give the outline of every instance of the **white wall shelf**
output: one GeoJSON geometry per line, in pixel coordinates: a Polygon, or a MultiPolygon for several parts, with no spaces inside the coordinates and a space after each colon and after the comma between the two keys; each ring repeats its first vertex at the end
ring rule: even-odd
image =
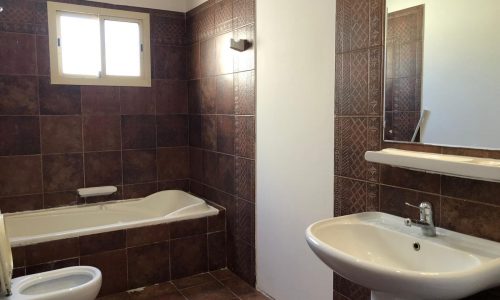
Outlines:
{"type": "Polygon", "coordinates": [[[421,152],[403,150],[389,148],[379,151],[368,151],[364,154],[367,161],[389,165],[397,167],[430,173],[434,173],[466,178],[496,182],[500,182],[500,160],[474,157],[451,155],[421,152]]]}

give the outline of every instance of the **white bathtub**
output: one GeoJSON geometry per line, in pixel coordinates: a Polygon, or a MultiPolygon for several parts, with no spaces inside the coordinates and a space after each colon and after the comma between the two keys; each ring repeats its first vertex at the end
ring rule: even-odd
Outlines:
{"type": "Polygon", "coordinates": [[[55,240],[117,230],[158,224],[217,215],[219,211],[201,199],[182,191],[174,190],[169,190],[156,193],[144,198],[131,200],[110,202],[72,207],[68,207],[7,214],[4,214],[8,237],[13,247],[26,245],[55,240]]]}

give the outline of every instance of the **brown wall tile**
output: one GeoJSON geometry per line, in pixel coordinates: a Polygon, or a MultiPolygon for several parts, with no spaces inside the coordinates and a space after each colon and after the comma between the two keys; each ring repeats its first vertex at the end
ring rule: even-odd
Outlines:
{"type": "Polygon", "coordinates": [[[124,185],[123,188],[123,199],[129,199],[146,197],[147,196],[156,193],[158,190],[158,183],[156,182],[151,182],[149,183],[134,184],[128,185],[124,185]]]}
{"type": "Polygon", "coordinates": [[[158,180],[166,180],[183,179],[189,177],[189,153],[187,147],[182,147],[178,148],[158,148],[158,180]]]}
{"type": "Polygon", "coordinates": [[[38,100],[38,82],[36,77],[30,76],[0,76],[0,115],[36,115],[39,113],[38,100]]]}
{"type": "Polygon", "coordinates": [[[0,197],[0,211],[3,213],[8,213],[21,211],[42,209],[43,205],[46,200],[44,200],[42,194],[38,194],[34,195],[17,196],[5,197],[0,197]]]}
{"type": "Polygon", "coordinates": [[[158,115],[167,114],[188,114],[188,85],[187,81],[169,80],[154,80],[153,85],[154,97],[156,105],[156,112],[158,115]]]}
{"type": "Polygon", "coordinates": [[[216,110],[218,114],[234,114],[235,110],[234,92],[233,85],[233,74],[227,74],[229,75],[218,76],[216,80],[216,110]]]}
{"type": "Polygon", "coordinates": [[[0,43],[3,47],[0,47],[0,74],[19,75],[32,75],[36,74],[36,68],[37,70],[36,62],[35,43],[36,43],[34,35],[30,35],[13,33],[8,33],[0,32],[0,43]]]}
{"type": "Polygon", "coordinates": [[[140,245],[151,244],[163,241],[168,241],[170,238],[170,224],[159,224],[145,227],[133,228],[126,230],[126,235],[127,247],[140,246],[140,245]]]}
{"type": "Polygon", "coordinates": [[[50,192],[59,191],[66,191],[75,190],[84,186],[83,159],[83,154],[59,154],[57,155],[43,155],[43,167],[44,191],[50,192]]]}
{"type": "Polygon", "coordinates": [[[170,280],[169,241],[156,244],[130,248],[127,249],[128,265],[128,288],[132,289],[170,280]]]}
{"type": "Polygon", "coordinates": [[[157,177],[156,156],[156,150],[135,150],[133,151],[123,151],[123,180],[124,184],[140,183],[145,182],[155,181],[157,177]]]}
{"type": "Polygon", "coordinates": [[[47,77],[39,77],[39,90],[40,112],[44,115],[73,115],[81,113],[81,95],[79,86],[65,85],[54,85],[50,83],[50,79],[47,77]]]}
{"type": "Polygon", "coordinates": [[[102,271],[102,284],[99,295],[106,295],[127,290],[127,263],[126,250],[124,249],[112,251],[93,255],[83,256],[80,259],[80,265],[87,265],[96,267],[102,271]]]}
{"type": "Polygon", "coordinates": [[[56,153],[83,152],[82,139],[82,118],[79,116],[41,116],[41,131],[42,153],[47,154],[56,153]]]}
{"type": "Polygon", "coordinates": [[[157,142],[158,147],[165,147],[188,146],[188,130],[189,126],[188,117],[185,115],[170,115],[166,116],[159,116],[156,118],[157,142]]]}
{"type": "Polygon", "coordinates": [[[40,154],[40,135],[39,118],[34,116],[0,116],[0,155],[4,156],[11,155],[21,155],[40,154]]]}
{"type": "Polygon", "coordinates": [[[120,231],[115,231],[84,236],[79,237],[79,241],[80,255],[85,255],[108,251],[125,248],[125,230],[118,230],[120,231]]]}
{"type": "Polygon", "coordinates": [[[0,166],[1,164],[0,173],[0,195],[3,196],[40,193],[42,190],[42,183],[41,160],[40,156],[20,156],[0,157],[0,166]],[[16,176],[12,176],[12,174],[16,174],[16,176]]]}
{"type": "Polygon", "coordinates": [[[155,117],[153,116],[141,115],[126,115],[122,117],[121,125],[122,127],[122,145],[123,149],[142,149],[155,148],[156,144],[155,117]]]}
{"type": "Polygon", "coordinates": [[[118,115],[87,115],[83,117],[83,131],[84,147],[85,151],[98,151],[121,150],[121,117],[118,115]]]}
{"type": "Polygon", "coordinates": [[[81,86],[82,110],[83,114],[95,115],[116,114],[120,114],[120,99],[119,88],[115,87],[101,86],[81,86]]]}
{"type": "Polygon", "coordinates": [[[172,279],[180,278],[208,271],[207,242],[207,234],[171,240],[171,257],[172,261],[171,272],[172,279]]]}
{"type": "Polygon", "coordinates": [[[140,115],[155,114],[155,105],[154,100],[152,96],[152,89],[145,87],[120,87],[120,96],[121,110],[122,114],[129,115],[134,115],[138,114],[140,115]]]}
{"type": "Polygon", "coordinates": [[[99,152],[87,153],[84,155],[85,173],[85,184],[87,187],[91,187],[111,185],[122,185],[122,167],[121,152],[116,151],[114,152],[99,152]]]}
{"type": "Polygon", "coordinates": [[[26,265],[35,265],[48,262],[70,258],[78,257],[79,255],[78,238],[69,238],[71,239],[66,239],[54,241],[31,245],[25,247],[26,251],[26,265]],[[55,248],[58,251],[54,251],[55,248]]]}

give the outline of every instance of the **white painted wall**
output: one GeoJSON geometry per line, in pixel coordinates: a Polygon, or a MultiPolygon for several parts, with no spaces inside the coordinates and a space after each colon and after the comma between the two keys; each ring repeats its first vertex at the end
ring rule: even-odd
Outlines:
{"type": "Polygon", "coordinates": [[[137,7],[142,7],[156,9],[167,10],[181,12],[186,12],[209,0],[138,0],[140,1],[134,0],[87,0],[89,1],[107,3],[119,5],[123,5],[137,7]]]}
{"type": "Polygon", "coordinates": [[[332,271],[316,258],[307,245],[304,237],[307,226],[317,220],[333,216],[334,90],[334,62],[335,0],[317,0],[313,6],[309,0],[257,0],[257,149],[256,193],[257,197],[256,220],[257,288],[279,300],[332,299],[332,271]]]}
{"type": "Polygon", "coordinates": [[[500,141],[498,137],[500,102],[500,35],[497,30],[500,26],[500,0],[486,0],[476,1],[474,5],[470,0],[388,0],[387,4],[389,12],[425,3],[422,108],[430,111],[430,116],[423,129],[422,140],[425,143],[487,148],[500,148],[500,141]]]}

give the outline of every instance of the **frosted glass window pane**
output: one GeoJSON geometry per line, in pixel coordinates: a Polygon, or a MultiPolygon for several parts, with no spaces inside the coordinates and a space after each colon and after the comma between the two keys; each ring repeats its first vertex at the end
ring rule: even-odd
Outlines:
{"type": "Polygon", "coordinates": [[[140,46],[141,48],[140,38],[139,23],[105,20],[104,24],[105,30],[106,74],[114,76],[135,76],[137,77],[141,75],[140,60],[140,46]]]}
{"type": "Polygon", "coordinates": [[[100,38],[99,20],[97,16],[92,16],[84,15],[80,16],[74,15],[62,15],[60,18],[62,73],[66,74],[77,75],[98,76],[101,69],[100,38]]]}

